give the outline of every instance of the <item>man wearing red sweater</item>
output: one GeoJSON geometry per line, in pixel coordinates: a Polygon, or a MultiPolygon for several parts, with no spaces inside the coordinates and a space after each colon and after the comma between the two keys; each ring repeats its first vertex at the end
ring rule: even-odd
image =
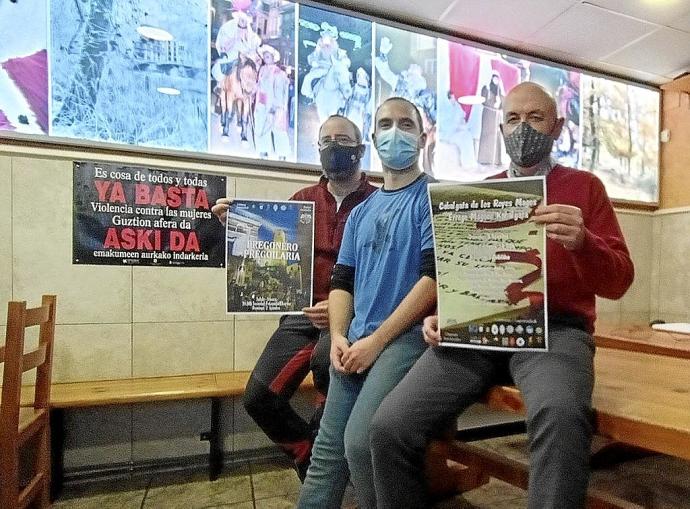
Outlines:
{"type": "MultiPolygon", "coordinates": [[[[289,199],[315,202],[314,274],[313,279],[314,306],[303,309],[304,315],[286,315],[281,317],[279,326],[268,341],[251,374],[244,394],[243,403],[248,413],[259,426],[294,462],[300,479],[304,479],[310,460],[311,450],[318,428],[324,400],[329,386],[330,338],[328,331],[328,299],[332,269],[337,258],[347,219],[352,209],[377,190],[360,170],[360,160],[365,149],[359,128],[347,118],[334,114],[321,125],[318,146],[324,175],[317,184],[299,190],[289,199]],[[306,421],[295,412],[290,403],[291,398],[311,369],[315,387],[322,397],[320,403],[310,421],[306,421]]],[[[223,198],[218,200],[212,211],[224,224],[231,199],[223,198]]]]}
{"type": "Polygon", "coordinates": [[[370,432],[378,509],[423,508],[431,504],[424,485],[424,453],[427,442],[453,418],[481,397],[489,387],[510,377],[521,391],[527,410],[527,429],[530,446],[530,466],[528,504],[529,509],[580,509],[584,507],[589,476],[589,457],[592,429],[591,399],[594,379],[593,373],[595,296],[619,299],[633,282],[634,268],[612,206],[599,179],[590,173],[556,165],[550,158],[551,149],[561,130],[564,119],[558,118],[554,100],[538,85],[528,82],[516,86],[505,98],[502,131],[511,163],[509,170],[495,177],[547,176],[547,205],[538,208],[533,221],[546,227],[547,240],[548,273],[549,351],[508,353],[438,347],[439,337],[437,316],[427,317],[424,324],[425,340],[434,347],[427,350],[400,383],[385,399],[375,415],[370,432]]]}

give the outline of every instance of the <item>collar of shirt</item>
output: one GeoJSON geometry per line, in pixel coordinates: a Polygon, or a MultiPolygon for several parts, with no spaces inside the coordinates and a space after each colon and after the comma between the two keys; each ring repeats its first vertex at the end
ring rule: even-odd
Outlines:
{"type": "Polygon", "coordinates": [[[551,157],[547,157],[541,162],[536,165],[536,170],[530,175],[526,175],[522,173],[520,168],[511,161],[510,165],[507,171],[507,175],[511,178],[533,176],[547,176],[550,172],[556,165],[556,163],[551,157]]]}

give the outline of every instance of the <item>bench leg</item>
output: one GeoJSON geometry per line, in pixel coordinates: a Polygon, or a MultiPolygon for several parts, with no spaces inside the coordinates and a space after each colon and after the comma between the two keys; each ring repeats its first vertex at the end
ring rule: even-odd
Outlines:
{"type": "Polygon", "coordinates": [[[60,409],[51,409],[50,414],[50,420],[51,436],[50,440],[51,446],[51,476],[50,497],[51,501],[56,500],[60,495],[62,491],[64,476],[64,410],[60,409]]]}
{"type": "MultiPolygon", "coordinates": [[[[515,460],[504,457],[492,451],[456,441],[449,447],[448,454],[450,459],[475,469],[483,474],[496,478],[525,490],[528,486],[528,466],[515,460]]],[[[587,498],[587,509],[644,509],[639,505],[619,498],[596,489],[589,488],[587,498]]]]}
{"type": "Polygon", "coordinates": [[[211,414],[210,431],[201,434],[201,440],[207,440],[209,443],[209,479],[213,481],[217,480],[223,468],[223,448],[220,425],[221,402],[221,398],[215,397],[211,399],[211,414]]]}
{"type": "Polygon", "coordinates": [[[475,465],[469,466],[464,465],[450,459],[450,450],[453,444],[449,441],[436,440],[431,442],[427,447],[425,461],[425,472],[427,487],[429,491],[435,499],[440,499],[477,488],[489,482],[489,476],[475,465]]]}
{"type": "Polygon", "coordinates": [[[651,456],[657,453],[642,448],[612,440],[605,440],[607,441],[592,445],[590,460],[590,465],[593,470],[607,468],[625,462],[651,456]]]}

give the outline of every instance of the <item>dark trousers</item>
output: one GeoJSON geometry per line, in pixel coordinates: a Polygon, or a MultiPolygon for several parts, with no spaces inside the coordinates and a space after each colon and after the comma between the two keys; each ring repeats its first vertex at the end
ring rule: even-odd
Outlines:
{"type": "Polygon", "coordinates": [[[576,328],[562,325],[549,326],[549,352],[500,353],[448,347],[429,348],[379,407],[372,422],[370,433],[375,484],[378,509],[421,509],[431,504],[424,485],[424,453],[428,441],[444,429],[447,422],[482,396],[491,385],[504,382],[509,374],[521,392],[527,411],[526,421],[530,448],[530,465],[528,503],[529,509],[580,509],[584,507],[589,476],[589,457],[592,432],[591,398],[594,378],[593,371],[594,344],[590,335],[576,328]]]}
{"type": "Polygon", "coordinates": [[[279,326],[268,342],[250,376],[243,400],[245,409],[262,430],[289,456],[294,460],[301,479],[306,475],[313,442],[318,430],[318,426],[329,382],[330,348],[330,337],[327,331],[318,330],[304,315],[286,315],[281,318],[279,326]],[[322,397],[309,423],[296,413],[290,404],[291,398],[311,369],[313,373],[315,387],[322,397]]]}

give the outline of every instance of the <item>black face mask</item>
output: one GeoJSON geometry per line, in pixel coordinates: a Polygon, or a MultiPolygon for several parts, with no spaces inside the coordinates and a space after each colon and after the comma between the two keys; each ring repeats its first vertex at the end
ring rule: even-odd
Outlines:
{"type": "Polygon", "coordinates": [[[359,166],[361,145],[349,146],[334,142],[326,145],[320,149],[320,158],[322,167],[327,176],[330,178],[342,179],[351,175],[356,171],[359,166]]]}

